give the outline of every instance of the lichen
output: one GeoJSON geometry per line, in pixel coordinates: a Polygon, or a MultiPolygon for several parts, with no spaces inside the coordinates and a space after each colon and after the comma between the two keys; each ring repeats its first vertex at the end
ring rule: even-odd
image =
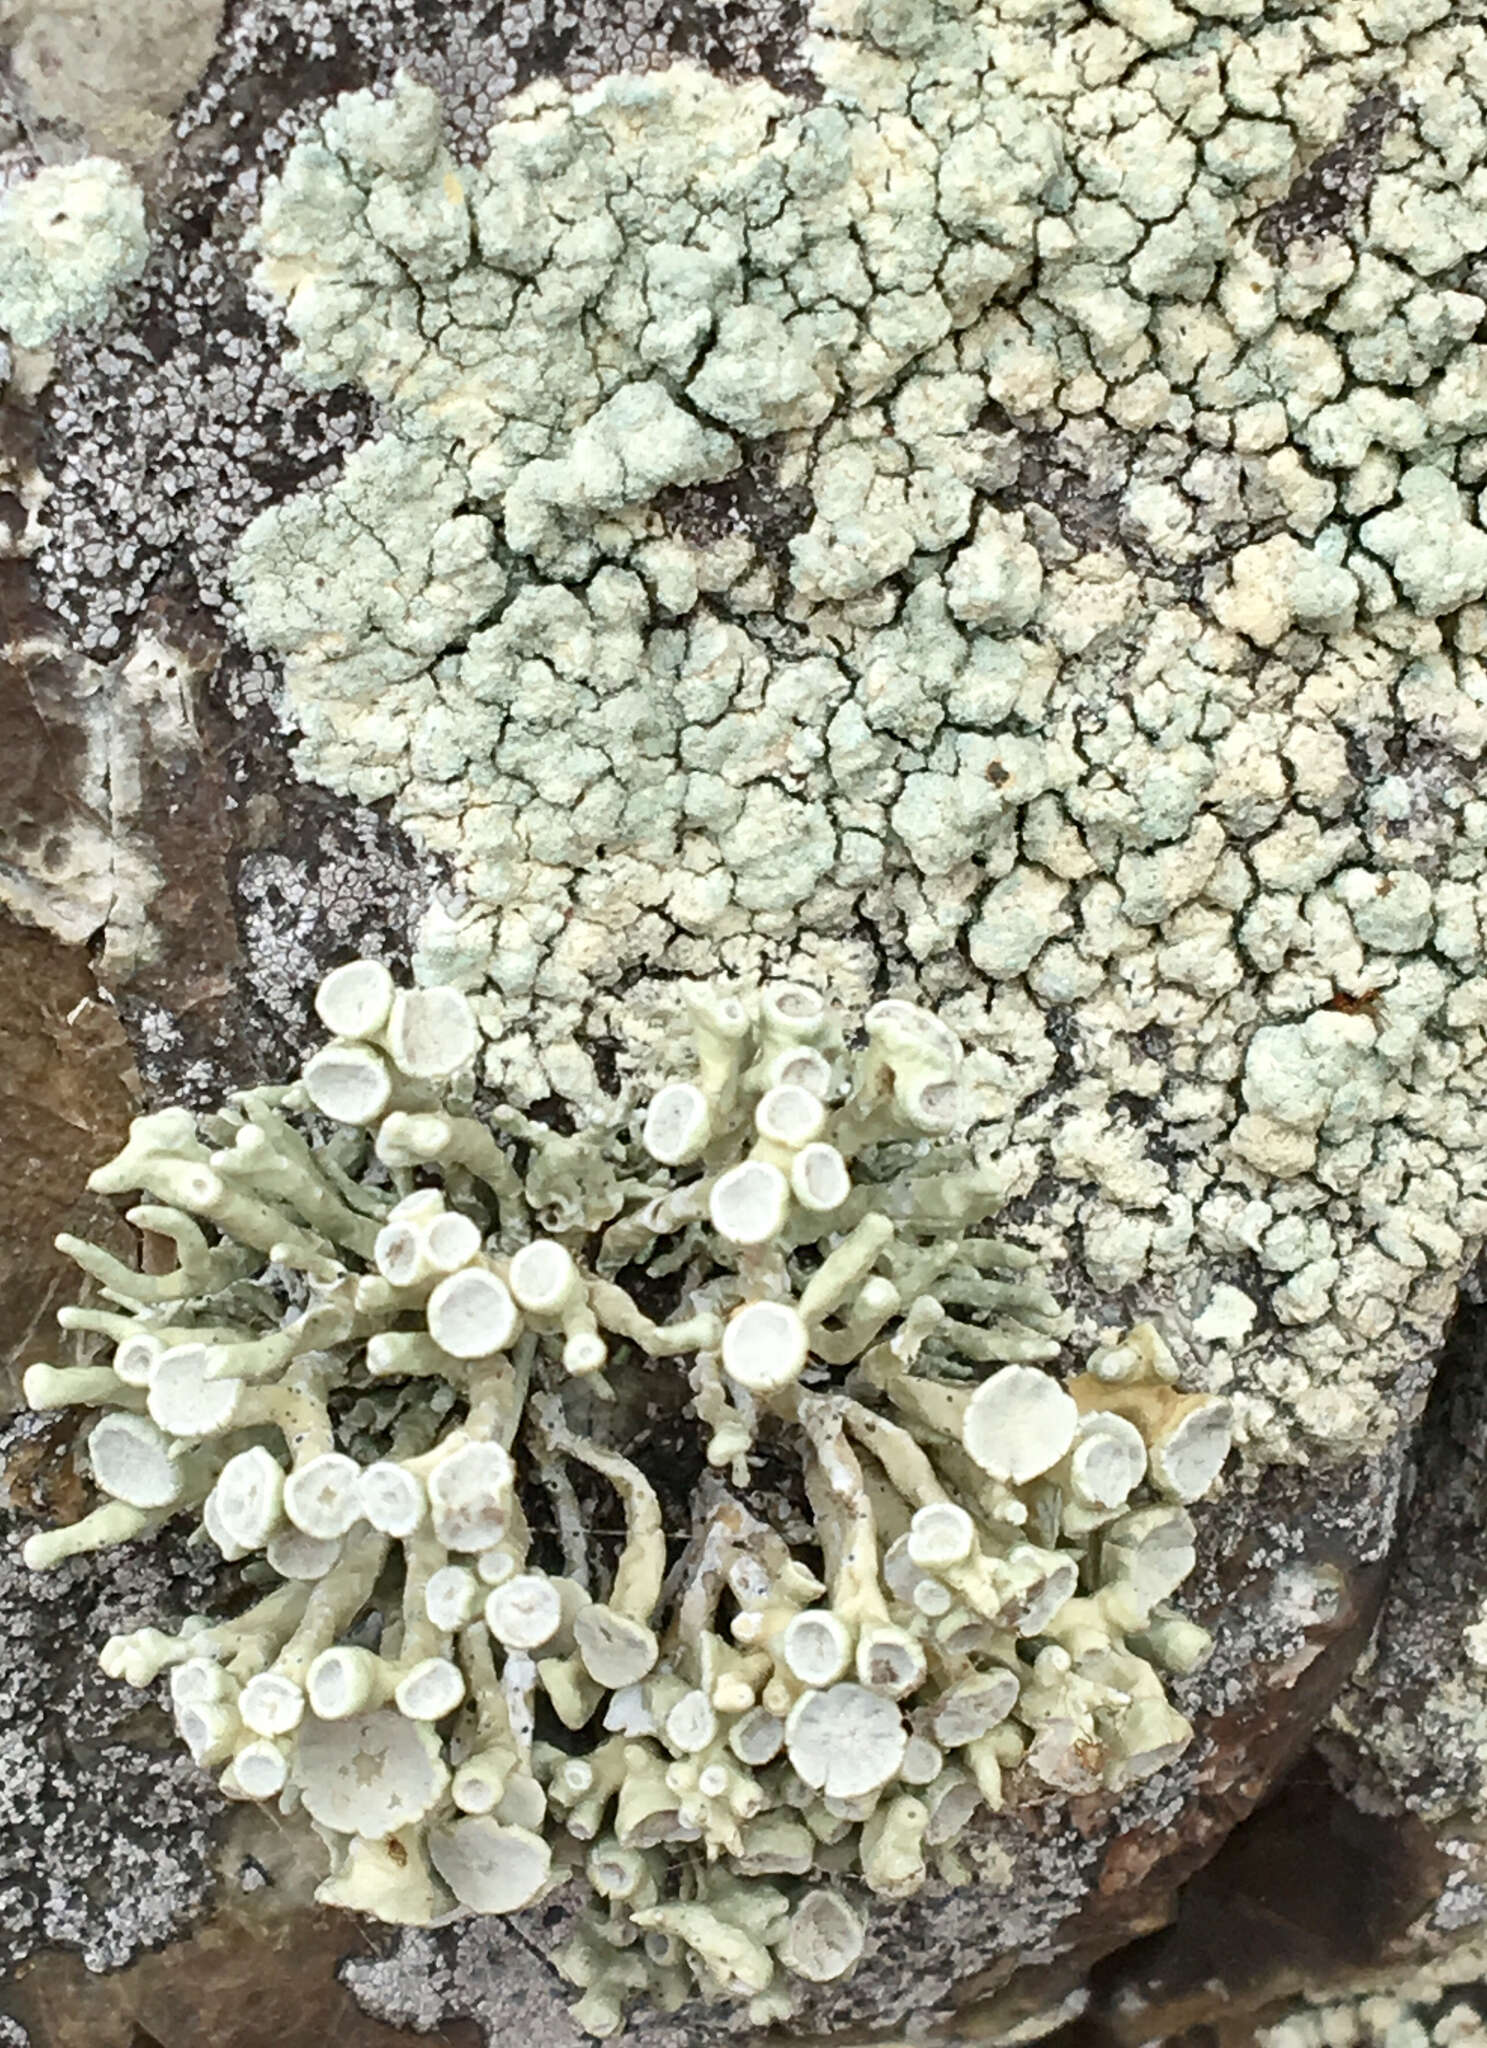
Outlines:
{"type": "Polygon", "coordinates": [[[140,276],[150,251],[142,194],[124,166],[106,157],[88,157],[72,163],[47,167],[0,192],[0,330],[23,349],[42,348],[66,327],[95,325],[106,316],[118,287],[140,276]]]}
{"type": "Polygon", "coordinates": [[[329,479],[262,512],[233,567],[241,631],[283,661],[301,773],[392,811],[453,874],[424,921],[418,971],[468,987],[491,1043],[489,1077],[518,1099],[593,1099],[595,1047],[637,1072],[650,1052],[629,994],[724,959],[747,974],[821,974],[859,1002],[888,965],[945,1008],[969,1044],[979,1112],[1039,1195],[1036,1241],[1077,1253],[1071,1304],[1090,1342],[1117,1289],[1163,1299],[1169,1336],[1195,1327],[1219,1286],[1254,1305],[1221,1321],[1205,1364],[1259,1460],[1378,1447],[1410,1416],[1420,1374],[1481,1231],[1481,714],[1476,215],[1482,123],[1467,79],[1484,31],[1464,20],[1355,41],[1336,11],[1259,26],[1165,10],[884,10],[816,9],[816,105],[681,66],[573,92],[545,81],[510,99],[477,166],[455,160],[431,93],[410,81],[336,102],[269,183],[252,237],[259,284],[281,303],[303,382],[376,398],[383,429],[329,479]]]}
{"type": "Polygon", "coordinates": [[[98,1301],[61,1312],[81,1356],[26,1372],[33,1408],[97,1407],[86,1447],[100,1505],[25,1545],[37,1569],[191,1515],[261,1596],[241,1614],[115,1635],[101,1653],[109,1675],[143,1686],[168,1669],[178,1731],[228,1795],[302,1810],[331,1849],[321,1900],[415,1926],[529,1907],[572,1878],[592,1895],[559,1959],[589,2031],[615,2033],[632,1998],[746,1997],[757,2021],[789,2011],[791,1982],[848,1975],[864,1947],[859,1891],[895,1899],[970,1870],[956,1846],[978,1808],[1002,1806],[1005,1783],[1120,1794],[1181,1756],[1192,1732],[1161,1677],[1201,1666],[1209,1637],[1166,1604],[1195,1563],[1188,1504],[1212,1486],[1230,1447],[1228,1403],[1176,1388],[1177,1365],[1149,1324],[1108,1339],[1066,1387],[1049,1371],[1067,1326],[1028,1252],[988,1233],[1003,1177],[959,1134],[961,1046],[933,1015],[895,998],[870,1008],[858,1052],[813,990],[773,984],[754,997],[691,991],[696,1073],[564,1134],[508,1106],[470,1114],[473,1014],[449,987],[396,992],[385,967],[363,960],[333,971],[316,998],[332,1036],[292,1086],[249,1089],[200,1121],[178,1108],[140,1117],[94,1190],[145,1195],[129,1217],[171,1256],[134,1269],[86,1242],[61,1241],[97,1285],[98,1301]]]}
{"type": "MultiPolygon", "coordinates": [[[[738,468],[599,515],[604,563],[544,613],[551,580],[506,545],[503,493],[454,499],[451,516],[489,520],[504,591],[476,622],[492,704],[468,701],[462,629],[432,660],[416,758],[387,736],[386,807],[450,860],[457,886],[424,919],[422,971],[460,974],[491,1037],[490,1076],[517,1099],[563,1096],[581,1119],[620,1078],[662,1071],[657,985],[688,974],[793,975],[837,989],[850,1008],[887,986],[933,1004],[966,1039],[977,1137],[1005,1165],[1012,1230],[1060,1272],[1077,1350],[1116,1312],[1154,1316],[1198,1385],[1231,1390],[1250,1463],[1297,1460],[1295,1516],[1337,1485],[1336,1543],[1356,1559],[1396,1478],[1483,1215],[1483,605],[1474,590],[1483,463],[1483,24],[1442,0],[1354,0],[1284,14],[1253,1],[816,8],[809,67],[774,34],[795,16],[769,4],[676,12],[666,0],[488,7],[395,0],[241,0],[151,206],[158,259],[104,337],[59,335],[43,478],[19,493],[45,597],[91,654],[133,653],[149,594],[169,583],[220,609],[227,560],[247,519],[310,482],[328,492],[346,447],[411,427],[354,381],[306,391],[281,360],[282,306],[248,303],[236,232],[296,138],[314,142],[324,95],[412,71],[441,94],[458,178],[475,188],[493,123],[535,75],[573,129],[574,92],[622,63],[666,64],[673,48],[795,93],[767,127],[848,139],[851,257],[808,304],[790,241],[812,198],[787,176],[737,215],[732,193],[687,170],[637,321],[599,295],[569,319],[595,347],[594,389],[564,434],[517,454],[560,469],[641,327],[678,351],[637,376],[739,446],[738,468]],[[928,348],[906,326],[941,280],[928,243],[1003,245],[975,220],[983,190],[1036,262],[928,348]],[[911,356],[880,392],[828,387],[798,335],[823,306],[911,356]],[[689,364],[687,312],[714,284],[686,235],[695,217],[740,230],[744,256],[689,364]],[[709,632],[674,709],[671,683],[700,628],[709,632]]],[[[948,2014],[955,1966],[1044,1951],[1101,1874],[1093,1837],[1061,1827],[1009,1896],[917,1894],[872,1958],[876,2024],[948,2014]]],[[[1385,1796],[1434,1798],[1422,1747],[1466,1796],[1479,1774],[1478,1592],[1443,1632],[1433,1559],[1392,1655],[1363,1666],[1345,1704],[1349,1734],[1382,1748],[1385,1796]]],[[[540,1968],[516,1939],[492,1969],[476,1922],[354,1966],[382,2011],[424,2028],[465,2009],[509,2037],[508,1983],[536,1992],[540,1968]]],[[[329,957],[304,895],[288,966],[274,933],[279,862],[246,864],[251,980],[294,1028],[295,985],[329,957]]],[[[1252,1698],[1273,1658],[1312,1655],[1298,1624],[1267,1608],[1240,1631],[1226,1582],[1222,1712],[1252,1698]]],[[[105,733],[124,667],[46,677],[43,734],[88,698],[105,733]]],[[[235,649],[220,669],[235,716],[247,670],[260,732],[276,663],[235,649]]],[[[1225,1521],[1235,1555],[1281,1542],[1263,1492],[1225,1521]]],[[[654,139],[673,169],[703,137],[690,116],[654,139]]],[[[544,546],[594,510],[542,497],[544,546]]],[[[106,852],[92,922],[150,894],[114,891],[106,852]]],[[[312,730],[300,766],[331,781],[343,772],[312,730]]],[[[335,928],[380,945],[373,904],[335,928]]],[[[1461,1882],[1441,1912],[1480,1911],[1480,1890],[1461,1882]]],[[[419,402],[410,423],[444,455],[442,431],[419,402]]],[[[419,586],[430,631],[448,593],[419,586]]],[[[469,337],[428,322],[435,354],[469,337]]],[[[36,893],[64,907],[70,868],[36,893]]]]}

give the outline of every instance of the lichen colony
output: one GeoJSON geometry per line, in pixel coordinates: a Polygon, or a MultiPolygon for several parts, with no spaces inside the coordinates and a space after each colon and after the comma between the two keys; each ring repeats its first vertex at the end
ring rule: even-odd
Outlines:
{"type": "Polygon", "coordinates": [[[1208,1490],[1230,1447],[1227,1403],[1176,1389],[1172,1358],[1149,1325],[1101,1348],[1067,1389],[1047,1370],[1066,1326],[1028,1254],[987,1232],[998,1178],[958,1132],[960,1044],[930,1013],[897,999],[874,1005],[855,1051],[821,995],[799,986],[690,994],[696,1073],[565,1135],[508,1107],[472,1115],[468,1072],[479,1042],[466,999],[447,987],[396,991],[384,967],[358,961],[322,982],[317,1008],[334,1033],[293,1086],[250,1089],[202,1119],[176,1108],[141,1117],[93,1187],[145,1196],[130,1219],[173,1256],[136,1272],[96,1246],[67,1241],[101,1298],[61,1316],[95,1357],[26,1374],[32,1406],[98,1406],[87,1453],[104,1502],[81,1521],[29,1539],[35,1568],[190,1514],[260,1596],[237,1615],[113,1638],[104,1668],[137,1686],[168,1669],[178,1731],[230,1795],[304,1811],[333,1853],[320,1899],[412,1924],[525,1907],[572,1878],[593,1893],[559,1965],[585,1991],[576,2015],[597,2034],[616,2031],[629,1996],[751,1995],[759,2017],[789,2008],[788,1980],[840,1977],[860,1954],[862,1894],[907,1895],[936,1867],[969,1878],[962,1841],[979,1807],[1000,1807],[1004,1767],[1065,1791],[1121,1790],[1180,1754],[1192,1733],[1161,1680],[1202,1662],[1209,1638],[1165,1604],[1194,1563],[1188,1502],[1208,1490]]]}

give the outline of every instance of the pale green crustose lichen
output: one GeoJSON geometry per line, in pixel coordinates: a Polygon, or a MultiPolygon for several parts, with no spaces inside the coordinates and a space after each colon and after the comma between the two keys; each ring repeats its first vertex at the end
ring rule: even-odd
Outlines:
{"type": "Polygon", "coordinates": [[[1415,1347],[1438,1336],[1483,1230],[1484,989],[1483,558],[1473,526],[1484,473],[1482,24],[1362,1],[1266,21],[1261,10],[926,4],[904,12],[824,0],[810,12],[818,105],[678,67],[573,94],[547,82],[511,99],[473,164],[445,149],[434,100],[410,83],[336,102],[266,190],[255,237],[259,281],[283,306],[303,379],[375,393],[381,440],[247,529],[234,572],[247,637],[281,657],[303,774],[392,809],[453,876],[422,927],[419,972],[467,986],[488,1035],[488,1078],[519,1099],[593,1097],[593,1046],[612,1039],[624,1071],[647,1064],[632,976],[817,976],[860,1004],[885,971],[955,1017],[984,1122],[1041,1197],[1032,1239],[1073,1253],[1068,1303],[1091,1342],[1115,1292],[1149,1289],[1173,1336],[1222,1329],[1200,1364],[1260,1462],[1377,1448],[1406,1422],[1415,1347]],[[1368,1084],[1317,1120],[1266,1106],[1308,1092],[1313,1052],[1343,1014],[1368,1084]],[[1204,1322],[1216,1286],[1246,1291],[1254,1313],[1204,1322]],[[1390,899],[1407,873],[1411,916],[1391,922],[1390,899]]]}
{"type": "Polygon", "coordinates": [[[383,967],[356,961],[326,978],[316,1002],[333,1035],[292,1086],[244,1090],[221,1113],[145,1115],[92,1187],[145,1196],[128,1214],[175,1262],[136,1271],[92,1245],[63,1241],[97,1286],[97,1301],[62,1313],[86,1355],[26,1374],[33,1407],[96,1406],[87,1453],[103,1502],[80,1522],[29,1539],[35,1567],[193,1515],[260,1596],[240,1614],[112,1639],[104,1667],[138,1685],[169,1669],[178,1729],[231,1796],[303,1809],[332,1852],[320,1899],[409,1924],[526,1907],[572,1879],[591,1894],[560,1960],[590,2031],[616,2032],[631,1997],[748,1996],[759,2019],[789,2010],[791,1977],[827,1982],[851,1970],[864,1941],[858,1892],[905,1896],[935,1869],[963,1879],[972,1816],[1002,1803],[1004,1772],[1073,1793],[1123,1788],[1179,1756],[1192,1734],[1159,1675],[1199,1665],[1209,1639],[1165,1604],[1194,1564],[1189,1502],[1210,1488],[1230,1446],[1227,1403],[1176,1389],[1172,1357],[1147,1325],[1104,1345],[1066,1388],[1048,1369],[1067,1326],[1027,1253],[987,1233],[1000,1178],[959,1136],[961,1046],[934,1015],[898,999],[870,1008],[859,1051],[810,988],[775,983],[755,997],[691,991],[695,1073],[566,1136],[510,1107],[476,1117],[467,1078],[479,1038],[467,1001],[447,986],[397,991],[383,967]]]}
{"type": "Polygon", "coordinates": [[[119,286],[140,276],[150,251],[142,193],[124,166],[106,157],[88,157],[73,163],[46,167],[0,193],[0,331],[22,348],[42,348],[65,328],[94,325],[104,318],[119,286]]]}

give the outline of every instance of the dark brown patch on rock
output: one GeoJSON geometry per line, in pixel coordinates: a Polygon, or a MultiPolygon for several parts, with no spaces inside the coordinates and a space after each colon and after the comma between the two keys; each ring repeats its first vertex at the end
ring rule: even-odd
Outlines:
{"type": "MultiPolygon", "coordinates": [[[[349,1950],[363,1953],[376,1947],[381,1929],[348,1916],[283,1900],[271,1885],[238,1894],[198,1930],[110,1975],[91,1974],[74,1955],[54,1951],[38,1957],[19,1972],[6,1997],[10,2011],[29,2031],[34,2048],[130,2048],[147,2041],[165,2048],[309,2048],[393,2048],[411,2036],[362,2014],[336,1976],[339,1962],[349,1950]]],[[[479,2031],[458,2020],[420,2037],[436,2048],[481,2048],[479,2031]]]]}
{"type": "Polygon", "coordinates": [[[1353,107],[1339,141],[1323,152],[1298,176],[1286,194],[1263,214],[1256,231],[1257,245],[1281,257],[1290,243],[1348,232],[1366,206],[1378,168],[1384,136],[1401,112],[1398,93],[1391,89],[1366,96],[1353,107]]]}
{"type": "MultiPolygon", "coordinates": [[[[108,1201],[85,1190],[89,1169],[121,1144],[134,1106],[131,1058],[117,1016],[99,997],[85,953],[42,932],[24,928],[0,911],[0,982],[7,994],[0,1020],[0,1146],[7,1168],[0,1204],[0,1360],[13,1369],[44,1353],[53,1342],[52,1319],[56,1306],[76,1295],[77,1271],[51,1241],[60,1230],[93,1237],[126,1254],[130,1234],[108,1201]]],[[[0,1382],[0,1408],[14,1406],[18,1390],[10,1370],[0,1382]]]]}
{"type": "Polygon", "coordinates": [[[1139,2048],[1144,2042],[1205,2038],[1237,2048],[1293,2000],[1383,1970],[1409,1952],[1409,1927],[1439,1893],[1450,1865],[1425,1828],[1410,1818],[1362,1813],[1338,1793],[1315,1754],[1310,1754],[1266,1805],[1232,1833],[1218,1854],[1183,1890],[1170,1925],[1110,1957],[1092,1972],[1090,2004],[1079,2018],[1049,2037],[1050,2048],[1139,2048]]]}

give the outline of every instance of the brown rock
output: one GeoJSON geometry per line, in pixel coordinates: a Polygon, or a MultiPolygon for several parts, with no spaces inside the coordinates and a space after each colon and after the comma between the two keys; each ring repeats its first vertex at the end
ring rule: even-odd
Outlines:
{"type": "MultiPolygon", "coordinates": [[[[24,1966],[8,1993],[9,2010],[29,2031],[34,2048],[302,2048],[393,2048],[410,2037],[361,2013],[337,1977],[337,1964],[348,1949],[375,1946],[375,1937],[341,1915],[278,1903],[272,1890],[240,1895],[191,1936],[138,1958],[123,1971],[101,1976],[87,1971],[75,1955],[53,1951],[24,1966]]],[[[478,2029],[457,2020],[424,2036],[436,2048],[481,2048],[478,2029]]]]}
{"type": "Polygon", "coordinates": [[[63,1230],[95,1238],[126,1255],[130,1234],[109,1202],[86,1192],[89,1169],[121,1144],[134,1106],[132,1059],[113,1008],[99,999],[86,954],[40,931],[27,930],[0,912],[0,983],[7,995],[0,1013],[0,1154],[6,1165],[0,1184],[0,1358],[6,1370],[0,1385],[0,1408],[14,1408],[17,1394],[16,1368],[45,1353],[56,1341],[52,1320],[56,1307],[77,1294],[77,1271],[51,1242],[63,1230]]]}

